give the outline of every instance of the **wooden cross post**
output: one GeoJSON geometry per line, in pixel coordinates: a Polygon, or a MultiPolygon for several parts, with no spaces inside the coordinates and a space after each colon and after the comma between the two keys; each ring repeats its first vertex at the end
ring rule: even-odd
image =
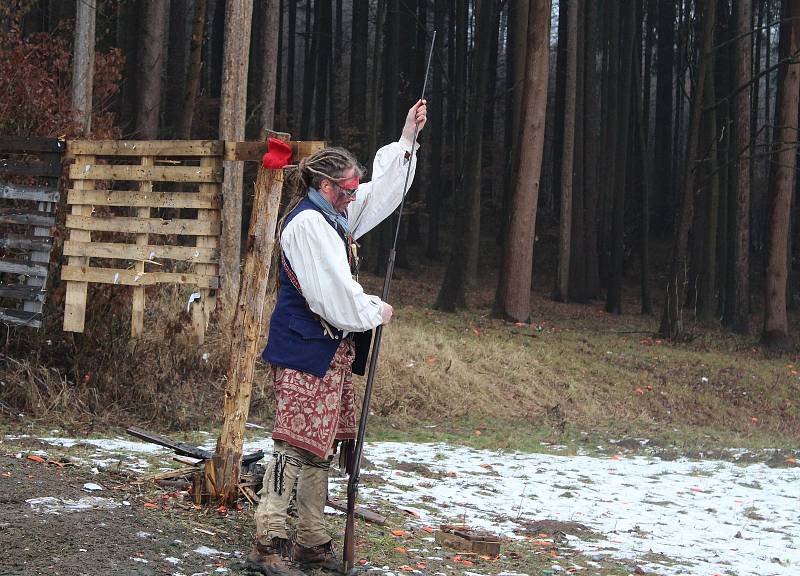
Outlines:
{"type": "MultiPolygon", "coordinates": [[[[224,422],[213,458],[205,463],[203,491],[209,501],[234,505],[238,497],[243,440],[250,402],[254,370],[261,344],[262,314],[265,302],[284,175],[282,169],[272,170],[259,166],[245,252],[245,263],[232,326],[232,344],[224,400],[224,422]]],[[[266,149],[266,143],[231,143],[226,148],[226,159],[260,161],[266,149]]],[[[325,142],[291,142],[295,162],[325,147],[325,142]]],[[[289,141],[289,134],[274,134],[270,136],[289,141]]]]}

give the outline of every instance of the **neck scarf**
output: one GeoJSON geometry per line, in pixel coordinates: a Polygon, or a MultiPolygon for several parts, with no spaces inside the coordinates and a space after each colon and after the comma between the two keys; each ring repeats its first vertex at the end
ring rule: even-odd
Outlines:
{"type": "Polygon", "coordinates": [[[330,202],[325,198],[314,188],[308,188],[308,197],[311,202],[320,209],[329,220],[342,228],[347,236],[351,236],[351,233],[348,220],[345,214],[336,211],[330,202]]]}

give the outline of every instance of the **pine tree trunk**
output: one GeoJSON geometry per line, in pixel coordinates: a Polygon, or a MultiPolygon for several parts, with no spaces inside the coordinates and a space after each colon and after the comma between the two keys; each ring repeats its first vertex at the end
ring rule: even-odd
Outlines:
{"type": "Polygon", "coordinates": [[[263,32],[261,52],[258,56],[261,69],[260,78],[261,82],[259,91],[262,104],[260,115],[259,129],[259,139],[264,138],[267,130],[274,128],[277,85],[276,80],[279,64],[278,43],[281,13],[279,0],[263,0],[260,6],[262,12],[263,32]]]}
{"type": "Polygon", "coordinates": [[[597,59],[603,52],[600,44],[601,16],[599,2],[587,2],[585,72],[586,76],[585,87],[585,161],[584,169],[585,211],[584,221],[585,231],[585,252],[586,274],[585,297],[589,299],[596,298],[600,292],[598,241],[598,221],[599,183],[598,174],[601,149],[601,118],[602,108],[600,66],[597,59]]]}
{"type": "Polygon", "coordinates": [[[703,266],[699,279],[699,291],[698,314],[704,322],[709,322],[713,319],[716,312],[715,296],[716,292],[717,248],[720,185],[718,153],[718,140],[719,134],[715,110],[711,110],[716,101],[715,94],[714,70],[716,65],[712,59],[708,66],[708,75],[705,98],[705,107],[710,110],[706,114],[706,132],[709,139],[708,157],[705,162],[706,166],[705,175],[706,204],[705,225],[702,229],[702,234],[699,228],[696,236],[702,239],[702,258],[703,266]]]}
{"type": "Polygon", "coordinates": [[[304,50],[302,99],[301,122],[300,132],[303,139],[309,137],[312,124],[314,95],[317,89],[316,80],[316,61],[319,50],[319,40],[317,35],[313,33],[312,24],[318,14],[318,9],[320,1],[327,2],[331,0],[308,0],[306,4],[305,17],[305,27],[304,50]]]}
{"type": "Polygon", "coordinates": [[[352,36],[350,68],[349,99],[349,123],[351,127],[352,134],[349,140],[351,148],[358,157],[364,157],[367,152],[366,148],[367,144],[366,126],[367,118],[364,112],[367,108],[367,84],[369,32],[368,28],[369,0],[354,0],[353,5],[352,36]]]}
{"type": "MultiPolygon", "coordinates": [[[[245,126],[248,67],[253,0],[230,0],[226,6],[222,88],[219,133],[220,139],[232,141],[244,141],[245,126]]],[[[239,294],[242,215],[243,162],[227,161],[223,163],[224,171],[224,180],[222,184],[223,205],[222,214],[222,236],[220,244],[220,277],[222,281],[222,300],[226,311],[231,311],[239,294]]]]}
{"type": "Polygon", "coordinates": [[[159,135],[159,125],[162,83],[163,59],[163,46],[165,41],[168,16],[167,10],[168,4],[167,0],[154,0],[144,3],[144,20],[142,30],[142,37],[139,42],[140,52],[139,60],[138,89],[139,97],[136,109],[136,133],[138,138],[149,140],[157,139],[159,135]]]}
{"type": "Polygon", "coordinates": [[[551,0],[531,0],[528,20],[519,161],[511,204],[511,217],[505,244],[502,274],[505,280],[498,307],[500,315],[514,321],[526,322],[530,320],[530,301],[537,204],[542,163],[549,69],[549,48],[551,0]]]}
{"type": "Polygon", "coordinates": [[[75,121],[78,125],[82,134],[86,136],[91,132],[93,81],[94,73],[96,5],[88,2],[78,2],[76,17],[74,43],[74,61],[72,83],[72,104],[75,121]]]}
{"type": "Polygon", "coordinates": [[[182,97],[183,104],[177,129],[176,138],[181,139],[191,139],[191,134],[196,100],[201,80],[202,52],[204,37],[204,30],[207,8],[207,0],[194,0],[195,10],[192,23],[191,40],[189,55],[189,60],[184,93],[182,97]]]}
{"type": "Polygon", "coordinates": [[[569,27],[571,2],[559,1],[558,6],[558,19],[556,52],[554,116],[551,171],[550,186],[545,182],[543,205],[554,212],[559,208],[562,184],[563,171],[562,167],[564,143],[564,122],[566,102],[568,57],[569,27]]]}
{"type": "MultiPolygon", "coordinates": [[[[641,268],[640,281],[641,314],[652,315],[652,299],[650,291],[650,219],[651,215],[650,202],[653,192],[653,164],[650,145],[647,135],[647,107],[644,102],[642,76],[639,71],[638,58],[634,60],[634,93],[635,103],[634,111],[637,115],[636,123],[637,127],[635,131],[638,137],[638,144],[642,178],[641,203],[640,264],[641,268]]],[[[650,70],[645,66],[643,74],[650,75],[650,70]]]]}
{"type": "MultiPolygon", "coordinates": [[[[749,329],[750,295],[749,277],[750,263],[750,214],[751,172],[752,162],[747,158],[754,157],[754,151],[751,147],[751,94],[750,89],[740,90],[734,101],[734,115],[736,142],[737,164],[735,219],[733,261],[734,275],[733,293],[731,299],[732,305],[729,324],[735,332],[746,334],[749,329]]],[[[750,33],[752,16],[750,2],[739,2],[737,6],[736,35],[735,86],[745,86],[751,82],[751,57],[752,37],[750,33]]]]}
{"type": "Polygon", "coordinates": [[[313,131],[320,139],[332,137],[327,130],[326,118],[329,105],[329,95],[331,94],[332,32],[333,18],[331,0],[318,0],[317,4],[318,8],[317,16],[315,20],[314,35],[317,47],[315,80],[318,84],[314,99],[316,116],[313,131]]]}
{"type": "MultiPolygon", "coordinates": [[[[567,23],[564,29],[565,37],[559,36],[559,45],[565,42],[566,46],[564,53],[565,81],[563,111],[563,122],[561,132],[562,147],[559,161],[553,163],[561,166],[560,185],[560,208],[557,280],[554,298],[558,301],[566,302],[569,298],[569,278],[572,234],[572,212],[574,175],[575,123],[577,84],[577,68],[578,20],[580,16],[580,1],[575,1],[567,11],[567,23]]],[[[560,6],[560,15],[562,6],[567,6],[564,1],[560,6]]],[[[563,29],[559,25],[559,32],[563,29]]]]}
{"type": "Polygon", "coordinates": [[[587,298],[585,293],[586,279],[586,244],[584,224],[585,220],[584,207],[586,190],[585,175],[585,127],[586,123],[585,106],[585,53],[586,1],[578,0],[574,5],[577,12],[576,47],[575,120],[573,161],[572,214],[568,292],[568,299],[575,302],[585,302],[587,298]]]}
{"type": "Polygon", "coordinates": [[[477,14],[475,56],[475,76],[472,83],[469,106],[469,122],[467,128],[467,141],[464,154],[464,192],[452,244],[449,264],[436,303],[438,309],[452,312],[465,305],[465,286],[468,279],[470,262],[477,258],[477,239],[480,228],[480,197],[482,136],[486,94],[488,82],[489,52],[488,47],[491,42],[492,28],[495,22],[494,9],[494,0],[477,0],[477,14]]]}
{"type": "Polygon", "coordinates": [[[286,124],[291,130],[295,131],[297,125],[295,111],[295,89],[296,37],[297,2],[289,0],[288,23],[287,48],[286,89],[286,124]]]}
{"type": "Polygon", "coordinates": [[[603,104],[604,110],[603,141],[604,145],[601,158],[601,184],[602,189],[601,204],[602,208],[601,251],[600,255],[601,273],[608,289],[613,272],[611,259],[613,239],[611,234],[613,230],[613,206],[615,195],[615,190],[619,144],[617,140],[619,133],[620,95],[620,62],[621,46],[620,7],[618,3],[612,3],[605,15],[607,21],[604,30],[604,41],[607,61],[604,82],[607,86],[603,104]]]}
{"type": "Polygon", "coordinates": [[[655,118],[654,133],[655,137],[654,152],[654,178],[657,222],[661,222],[664,227],[663,231],[669,231],[673,222],[672,187],[673,91],[673,79],[675,14],[675,2],[671,0],[658,0],[658,28],[655,118]]]}
{"type": "Polygon", "coordinates": [[[622,284],[624,273],[624,248],[625,200],[628,179],[626,175],[628,164],[631,123],[632,62],[636,33],[636,25],[635,10],[629,9],[624,10],[621,46],[621,67],[619,85],[618,139],[615,145],[618,156],[614,163],[615,171],[613,195],[612,226],[611,265],[605,311],[617,314],[622,314],[622,284]]]}
{"type": "Polygon", "coordinates": [[[682,205],[672,251],[671,265],[666,288],[666,297],[659,331],[662,336],[674,340],[685,336],[686,328],[683,322],[684,293],[686,276],[688,239],[694,212],[694,192],[696,172],[695,168],[699,158],[699,137],[701,116],[705,87],[708,75],[707,70],[709,58],[713,58],[712,45],[716,5],[713,1],[706,4],[702,20],[702,30],[699,35],[700,41],[700,57],[694,91],[691,102],[690,119],[684,177],[682,187],[682,205]]]}
{"type": "Polygon", "coordinates": [[[429,218],[427,240],[426,257],[432,260],[437,260],[441,258],[440,246],[441,212],[443,187],[442,174],[443,148],[445,144],[444,137],[444,112],[445,104],[443,90],[443,60],[444,56],[442,48],[444,35],[445,0],[434,0],[434,27],[441,35],[434,48],[435,52],[431,66],[432,93],[435,97],[429,99],[430,134],[430,159],[426,164],[428,168],[428,182],[426,199],[429,218]]]}
{"type": "Polygon", "coordinates": [[[185,86],[191,37],[191,21],[189,15],[195,1],[185,0],[170,0],[169,9],[168,55],[166,65],[166,95],[164,99],[164,112],[166,133],[171,137],[175,138],[177,133],[183,96],[185,92],[185,86]]]}
{"type": "Polygon", "coordinates": [[[768,244],[768,257],[765,291],[765,312],[763,342],[770,347],[786,349],[791,346],[788,330],[787,304],[786,297],[788,274],[788,254],[790,227],[790,212],[797,157],[798,135],[798,106],[800,102],[800,65],[796,59],[800,46],[800,0],[786,0],[784,16],[780,28],[780,55],[781,61],[778,95],[776,99],[776,114],[777,124],[774,136],[772,155],[774,178],[768,244]]]}

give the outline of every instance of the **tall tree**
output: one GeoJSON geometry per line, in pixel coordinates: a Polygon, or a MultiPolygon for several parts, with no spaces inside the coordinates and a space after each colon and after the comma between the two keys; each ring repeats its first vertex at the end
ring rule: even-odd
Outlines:
{"type": "Polygon", "coordinates": [[[432,62],[432,96],[429,100],[429,113],[431,120],[431,132],[429,137],[431,159],[426,164],[428,171],[426,202],[429,216],[426,255],[429,259],[436,260],[441,259],[440,248],[441,213],[443,186],[442,169],[444,141],[444,116],[443,111],[445,106],[443,89],[444,65],[444,52],[442,48],[444,33],[445,0],[434,0],[434,27],[441,35],[437,44],[434,48],[435,52],[432,62]]]}
{"type": "Polygon", "coordinates": [[[708,60],[713,57],[712,45],[716,8],[716,1],[707,3],[698,24],[702,28],[697,36],[699,40],[699,59],[691,101],[688,143],[682,187],[682,202],[678,223],[673,242],[670,271],[667,281],[664,307],[659,331],[662,336],[675,339],[685,336],[686,332],[683,321],[684,295],[687,264],[687,247],[694,211],[694,192],[696,176],[696,164],[699,158],[699,146],[700,124],[705,87],[708,76],[708,60]]]}
{"type": "MultiPolygon", "coordinates": [[[[569,282],[572,230],[572,206],[573,202],[575,131],[577,87],[578,33],[578,21],[580,17],[580,0],[574,2],[567,12],[567,24],[564,28],[565,38],[559,37],[559,46],[566,41],[566,48],[564,52],[565,68],[565,82],[563,112],[562,149],[555,154],[560,153],[561,176],[559,180],[561,187],[557,281],[554,299],[566,302],[569,298],[569,282]]],[[[559,25],[559,33],[563,29],[559,25]]],[[[559,14],[563,13],[560,6],[559,14]]],[[[560,5],[567,5],[564,1],[560,5]]]]}
{"type": "Polygon", "coordinates": [[[195,106],[201,79],[202,52],[204,37],[204,28],[207,10],[207,0],[195,0],[188,63],[184,93],[182,97],[182,106],[176,134],[177,139],[190,139],[194,117],[195,106]]]}
{"type": "Polygon", "coordinates": [[[317,0],[317,9],[314,26],[314,40],[317,46],[315,80],[318,84],[314,96],[316,113],[313,133],[322,138],[332,136],[327,132],[326,118],[331,90],[332,43],[333,35],[332,31],[333,21],[332,4],[330,0],[317,0]]]}
{"type": "Polygon", "coordinates": [[[800,48],[800,0],[785,0],[780,29],[780,58],[778,94],[776,100],[776,115],[777,123],[772,150],[772,159],[774,173],[770,225],[769,230],[765,295],[765,311],[763,341],[767,346],[786,349],[791,346],[788,330],[787,304],[786,297],[788,274],[788,254],[790,227],[790,211],[797,159],[798,137],[798,107],[800,103],[800,63],[797,58],[800,48]]]}
{"type": "Polygon", "coordinates": [[[586,280],[583,293],[586,298],[596,298],[600,292],[599,258],[598,251],[598,220],[597,216],[599,197],[599,161],[601,150],[601,84],[602,50],[600,42],[600,33],[602,20],[599,2],[591,1],[586,4],[586,48],[584,57],[585,61],[585,101],[584,114],[585,118],[584,181],[585,201],[584,205],[585,251],[586,280]]]}
{"type": "Polygon", "coordinates": [[[675,0],[658,0],[658,28],[655,120],[654,131],[655,135],[654,156],[654,181],[656,189],[656,209],[657,221],[663,223],[669,231],[672,224],[672,199],[673,195],[672,184],[672,145],[673,83],[675,12],[675,0]]]}
{"type": "Polygon", "coordinates": [[[622,9],[623,22],[621,44],[621,66],[619,82],[618,121],[615,168],[613,183],[613,205],[611,221],[612,234],[611,255],[606,306],[606,311],[618,314],[622,314],[622,283],[624,272],[624,250],[625,200],[629,179],[627,174],[631,126],[632,76],[633,52],[635,48],[636,28],[636,9],[622,9]]]}
{"type": "Polygon", "coordinates": [[[158,139],[162,87],[163,53],[168,17],[168,0],[153,0],[143,4],[144,17],[141,40],[139,44],[140,49],[138,79],[138,98],[136,110],[136,132],[138,137],[142,139],[158,139]]]}
{"type": "Polygon", "coordinates": [[[93,82],[95,47],[95,36],[96,4],[89,2],[77,2],[76,7],[76,16],[74,50],[74,59],[72,85],[72,104],[76,122],[79,126],[83,134],[88,135],[91,129],[93,82]]]}
{"type": "Polygon", "coordinates": [[[489,67],[489,50],[495,19],[495,0],[478,0],[477,5],[475,45],[474,79],[470,97],[465,155],[464,196],[456,223],[456,230],[452,239],[450,259],[436,303],[437,308],[448,311],[465,306],[465,286],[469,272],[469,263],[477,257],[477,244],[474,240],[479,236],[480,224],[480,196],[482,139],[486,94],[488,85],[489,67]]]}
{"type": "Polygon", "coordinates": [[[587,301],[586,286],[586,245],[585,212],[586,179],[585,170],[586,128],[585,75],[586,1],[580,0],[574,6],[578,14],[576,33],[577,41],[575,93],[576,91],[573,167],[572,216],[570,250],[570,264],[568,290],[569,300],[577,302],[587,301]]]}
{"type": "Polygon", "coordinates": [[[369,29],[368,25],[369,7],[369,0],[354,0],[353,7],[349,94],[348,102],[349,114],[349,122],[352,132],[349,142],[354,152],[360,157],[364,157],[366,152],[366,126],[367,118],[364,112],[367,108],[367,85],[369,29]]]}
{"type": "Polygon", "coordinates": [[[165,132],[171,137],[175,137],[178,127],[182,97],[185,92],[184,86],[186,81],[188,58],[191,40],[191,13],[190,9],[194,2],[190,0],[170,0],[168,9],[169,13],[166,70],[164,108],[164,118],[165,132]]]}
{"type": "MultiPolygon", "coordinates": [[[[239,141],[244,140],[249,53],[253,4],[252,0],[230,0],[226,5],[222,85],[219,136],[222,140],[239,141]]],[[[225,161],[222,194],[225,199],[222,211],[222,228],[220,268],[220,276],[223,280],[222,290],[223,306],[230,312],[238,297],[240,281],[240,270],[242,207],[243,162],[225,161]]]]}
{"type": "MultiPolygon", "coordinates": [[[[751,172],[752,162],[748,159],[755,156],[751,144],[751,88],[739,90],[734,102],[735,110],[734,116],[736,143],[736,161],[737,167],[733,267],[733,293],[730,298],[729,312],[725,316],[726,324],[730,325],[735,332],[746,333],[749,327],[750,297],[749,277],[750,265],[750,216],[751,172]]],[[[752,19],[750,2],[740,2],[736,4],[737,14],[736,18],[735,81],[734,85],[741,87],[750,85],[751,77],[752,19]]]]}
{"type": "Polygon", "coordinates": [[[530,320],[530,300],[535,231],[536,215],[544,142],[544,128],[548,93],[550,20],[551,0],[531,0],[527,16],[528,20],[519,161],[510,208],[511,216],[506,237],[502,275],[505,279],[498,301],[498,310],[501,316],[515,321],[526,322],[530,320]]]}
{"type": "Polygon", "coordinates": [[[259,126],[260,130],[259,138],[263,138],[268,129],[274,129],[274,122],[277,87],[276,81],[277,77],[277,69],[279,65],[278,42],[280,26],[280,0],[265,0],[259,4],[262,14],[263,30],[261,52],[259,56],[260,74],[260,91],[261,105],[259,126]]]}

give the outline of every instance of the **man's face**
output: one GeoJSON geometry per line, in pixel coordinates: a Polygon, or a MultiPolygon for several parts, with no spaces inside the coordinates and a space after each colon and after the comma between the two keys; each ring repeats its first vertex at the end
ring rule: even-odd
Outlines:
{"type": "Polygon", "coordinates": [[[356,169],[351,167],[344,172],[341,178],[336,181],[326,180],[323,183],[323,194],[338,212],[345,212],[348,205],[356,199],[356,190],[358,186],[358,181],[356,177],[356,169]]]}

